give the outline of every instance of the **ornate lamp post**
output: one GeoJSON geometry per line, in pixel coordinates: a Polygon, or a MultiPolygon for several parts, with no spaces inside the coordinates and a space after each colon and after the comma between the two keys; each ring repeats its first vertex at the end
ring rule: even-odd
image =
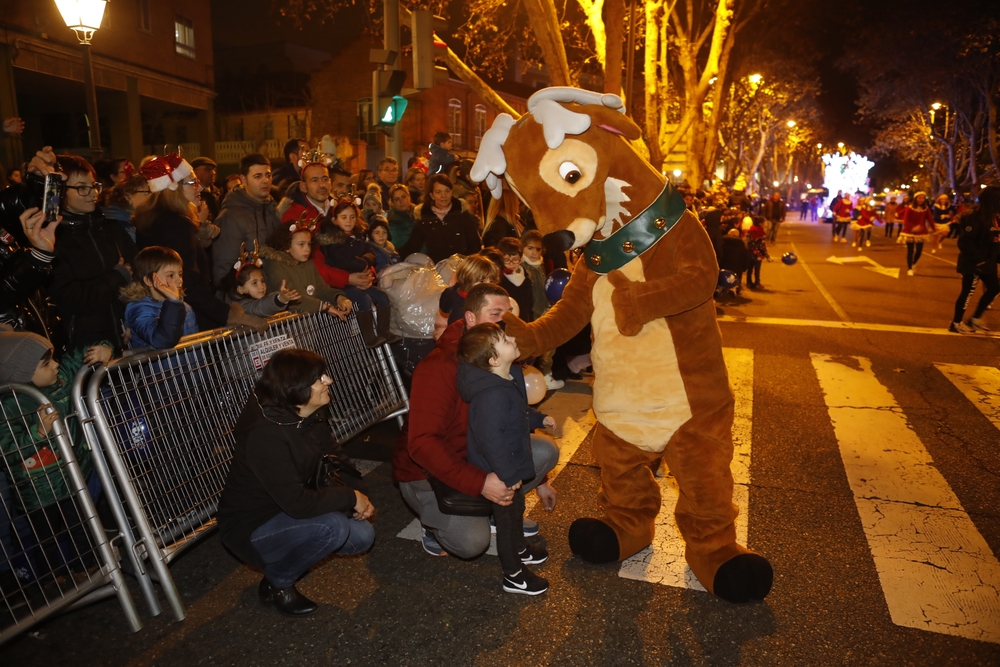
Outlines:
{"type": "Polygon", "coordinates": [[[100,139],[98,111],[91,58],[90,42],[96,30],[100,27],[108,0],[54,0],[66,25],[76,33],[82,47],[84,71],[84,81],[91,153],[91,161],[95,162],[100,158],[103,152],[100,139]]]}

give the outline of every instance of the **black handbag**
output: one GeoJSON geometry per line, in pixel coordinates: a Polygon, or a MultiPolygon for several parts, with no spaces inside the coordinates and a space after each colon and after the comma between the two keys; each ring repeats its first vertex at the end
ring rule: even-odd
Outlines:
{"type": "Polygon", "coordinates": [[[428,475],[428,481],[435,495],[439,509],[443,514],[463,516],[490,516],[492,512],[492,503],[481,495],[473,497],[454,489],[431,475],[428,475]]]}

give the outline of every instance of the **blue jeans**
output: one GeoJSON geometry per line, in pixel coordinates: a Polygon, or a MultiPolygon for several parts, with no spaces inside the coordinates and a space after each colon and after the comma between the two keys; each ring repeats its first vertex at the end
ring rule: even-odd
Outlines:
{"type": "Polygon", "coordinates": [[[391,305],[387,293],[376,287],[371,287],[363,289],[350,285],[343,288],[343,292],[353,303],[357,311],[371,311],[373,302],[376,307],[383,307],[387,308],[391,305]]]}
{"type": "Polygon", "coordinates": [[[276,589],[284,589],[290,586],[313,565],[331,553],[350,555],[367,551],[374,542],[375,532],[371,522],[353,520],[340,512],[334,512],[306,519],[294,519],[284,513],[280,513],[256,529],[251,535],[251,543],[265,563],[264,570],[265,577],[276,589]]]}

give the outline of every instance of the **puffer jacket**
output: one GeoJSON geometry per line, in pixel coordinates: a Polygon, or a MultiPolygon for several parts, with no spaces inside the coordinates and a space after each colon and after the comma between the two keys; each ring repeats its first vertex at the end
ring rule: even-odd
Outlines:
{"type": "MultiPolygon", "coordinates": [[[[39,436],[37,432],[37,417],[33,415],[40,406],[23,396],[5,395],[0,399],[5,415],[29,415],[24,419],[12,418],[0,432],[0,449],[12,474],[19,508],[25,512],[48,506],[71,496],[71,490],[67,485],[68,474],[64,469],[64,463],[55,443],[39,436]]],[[[77,371],[82,367],[85,350],[81,349],[61,359],[56,384],[40,390],[63,417],[74,412],[71,402],[72,381],[77,371]]],[[[74,446],[74,454],[82,470],[85,479],[91,475],[93,461],[77,419],[64,419],[74,446]]]]}
{"type": "Polygon", "coordinates": [[[415,208],[416,223],[407,242],[399,250],[401,257],[406,257],[424,247],[426,253],[436,263],[454,254],[469,255],[477,253],[482,247],[478,221],[467,209],[464,201],[452,197],[451,208],[441,221],[433,211],[431,204],[425,203],[415,208]]]}
{"type": "Polygon", "coordinates": [[[125,304],[125,321],[131,332],[130,346],[134,349],[149,346],[159,349],[173,348],[183,335],[190,335],[199,331],[195,314],[191,306],[181,301],[158,301],[149,295],[146,286],[137,282],[133,282],[121,290],[120,298],[125,304]]]}
{"type": "Polygon", "coordinates": [[[536,474],[531,453],[530,434],[532,430],[542,427],[545,415],[528,406],[523,371],[515,364],[510,367],[511,379],[506,379],[462,361],[460,361],[457,374],[457,388],[462,399],[469,403],[467,440],[467,457],[469,462],[487,472],[493,472],[510,488],[521,481],[532,479],[536,474]]]}
{"type": "Polygon", "coordinates": [[[272,406],[260,407],[255,393],[251,394],[234,428],[235,448],[233,459],[219,505],[218,522],[222,543],[244,562],[260,567],[264,564],[251,542],[251,535],[257,528],[282,512],[295,519],[306,519],[334,512],[348,512],[357,504],[355,490],[367,493],[358,475],[344,474],[341,478],[353,486],[333,486],[315,490],[306,487],[306,482],[314,475],[321,455],[336,454],[346,463],[350,463],[331,436],[329,425],[323,418],[329,414],[327,410],[318,410],[305,419],[290,411],[272,406]]]}
{"type": "Polygon", "coordinates": [[[267,285],[280,285],[284,279],[287,289],[299,291],[300,300],[289,304],[289,310],[293,312],[315,313],[320,311],[323,302],[335,304],[340,296],[344,296],[344,292],[326,284],[316,268],[314,261],[299,262],[295,260],[286,252],[276,250],[268,246],[264,246],[259,250],[267,285]]]}
{"type": "Polygon", "coordinates": [[[213,264],[212,277],[214,284],[219,284],[239,257],[241,245],[245,244],[245,248],[252,249],[256,239],[262,246],[280,224],[281,220],[274,200],[270,198],[262,204],[243,189],[237,189],[230,192],[221,204],[221,211],[215,223],[221,230],[212,247],[213,264]]]}
{"type": "Polygon", "coordinates": [[[375,266],[376,260],[375,254],[369,242],[360,236],[353,234],[349,235],[342,230],[331,225],[327,225],[321,232],[315,236],[315,241],[321,248],[327,265],[352,273],[367,271],[375,266]]]}
{"type": "Polygon", "coordinates": [[[86,347],[99,340],[111,340],[117,349],[122,347],[121,325],[124,315],[124,308],[118,297],[119,290],[130,282],[131,274],[125,264],[131,265],[137,251],[135,244],[118,222],[107,219],[98,211],[88,214],[63,213],[63,221],[57,228],[53,280],[48,292],[61,318],[72,347],[86,347]]]}

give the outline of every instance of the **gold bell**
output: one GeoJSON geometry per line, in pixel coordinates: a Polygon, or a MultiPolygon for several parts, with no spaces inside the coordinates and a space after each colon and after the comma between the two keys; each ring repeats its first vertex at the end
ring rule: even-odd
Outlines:
{"type": "Polygon", "coordinates": [[[655,219],[654,224],[654,228],[661,230],[666,226],[666,220],[661,217],[655,219]]]}
{"type": "Polygon", "coordinates": [[[634,249],[634,244],[630,241],[626,241],[622,244],[622,248],[625,253],[632,253],[634,249]]]}
{"type": "Polygon", "coordinates": [[[595,266],[599,266],[601,262],[601,256],[597,254],[594,254],[590,256],[589,260],[591,264],[595,266]]]}

